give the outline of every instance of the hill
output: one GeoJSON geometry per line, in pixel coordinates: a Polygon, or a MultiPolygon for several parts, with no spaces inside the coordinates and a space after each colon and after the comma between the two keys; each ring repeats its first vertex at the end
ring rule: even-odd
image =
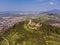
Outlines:
{"type": "Polygon", "coordinates": [[[14,25],[12,28],[8,29],[9,30],[5,32],[1,34],[0,35],[0,45],[60,45],[60,28],[56,27],[54,27],[46,23],[39,23],[35,20],[31,21],[26,21],[20,22],[14,25]]]}
{"type": "Polygon", "coordinates": [[[49,12],[55,14],[60,14],[60,10],[58,9],[54,9],[47,12],[49,12]]]}

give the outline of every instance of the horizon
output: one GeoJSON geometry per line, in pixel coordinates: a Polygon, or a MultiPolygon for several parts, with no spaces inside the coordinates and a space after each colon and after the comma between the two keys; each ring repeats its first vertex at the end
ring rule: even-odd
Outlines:
{"type": "Polygon", "coordinates": [[[41,11],[15,11],[17,10],[11,11],[0,11],[0,13],[3,12],[7,13],[8,12],[12,12],[10,13],[15,12],[38,12],[36,13],[40,12],[40,13],[44,12],[55,11],[59,11],[60,13],[60,9],[49,9],[51,10],[41,11]]]}
{"type": "Polygon", "coordinates": [[[0,0],[0,12],[3,11],[35,11],[39,12],[51,10],[56,9],[60,10],[60,5],[59,7],[60,1],[60,0],[0,0]]]}

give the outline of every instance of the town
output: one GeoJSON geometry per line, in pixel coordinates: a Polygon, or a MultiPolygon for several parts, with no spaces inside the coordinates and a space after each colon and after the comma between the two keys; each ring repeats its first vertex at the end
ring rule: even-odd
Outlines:
{"type": "Polygon", "coordinates": [[[11,27],[16,24],[16,23],[21,22],[26,20],[26,17],[24,16],[22,17],[2,17],[0,20],[0,30],[2,31],[7,29],[11,27]]]}

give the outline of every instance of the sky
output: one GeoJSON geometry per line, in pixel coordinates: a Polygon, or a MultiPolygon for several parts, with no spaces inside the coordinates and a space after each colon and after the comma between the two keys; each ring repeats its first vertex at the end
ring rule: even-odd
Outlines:
{"type": "Polygon", "coordinates": [[[59,7],[60,3],[60,0],[0,0],[0,11],[45,11],[55,9],[60,9],[60,5],[59,7]]]}

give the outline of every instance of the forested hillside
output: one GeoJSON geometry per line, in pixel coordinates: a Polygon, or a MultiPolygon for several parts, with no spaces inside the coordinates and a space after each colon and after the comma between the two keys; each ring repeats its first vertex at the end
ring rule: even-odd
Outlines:
{"type": "Polygon", "coordinates": [[[41,23],[35,20],[36,21],[32,20],[34,21],[29,20],[31,21],[26,21],[20,22],[16,24],[11,28],[4,32],[0,34],[0,45],[60,45],[60,28],[56,27],[54,27],[46,23],[41,23]]]}

